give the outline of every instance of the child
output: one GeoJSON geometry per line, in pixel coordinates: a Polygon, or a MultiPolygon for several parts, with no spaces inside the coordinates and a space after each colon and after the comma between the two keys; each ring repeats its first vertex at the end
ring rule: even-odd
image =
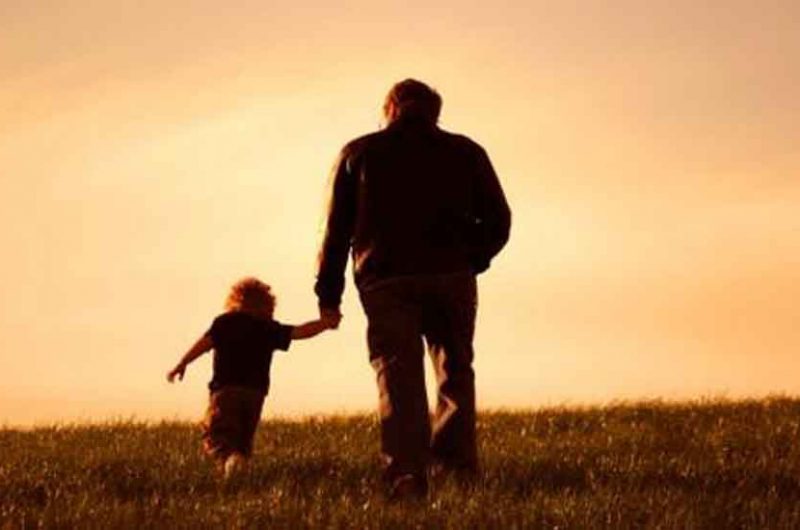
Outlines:
{"type": "Polygon", "coordinates": [[[167,375],[168,382],[182,381],[187,365],[206,352],[214,348],[213,377],[209,384],[210,395],[208,408],[203,424],[203,445],[206,452],[221,463],[226,478],[237,472],[251,454],[254,435],[260,419],[263,403],[269,388],[269,370],[274,349],[288,350],[291,341],[313,337],[325,330],[338,327],[340,316],[326,317],[295,326],[284,325],[273,319],[275,300],[268,285],[255,278],[245,278],[233,285],[226,302],[226,312],[215,318],[210,328],[191,348],[167,375]]]}

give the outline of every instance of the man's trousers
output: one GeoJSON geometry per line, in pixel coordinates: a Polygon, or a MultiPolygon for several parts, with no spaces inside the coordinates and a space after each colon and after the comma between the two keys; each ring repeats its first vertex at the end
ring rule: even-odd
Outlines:
{"type": "Polygon", "coordinates": [[[407,474],[422,478],[431,459],[447,468],[469,472],[477,469],[475,393],[472,346],[477,304],[476,277],[470,272],[405,276],[376,281],[360,289],[360,296],[368,321],[367,337],[371,363],[376,373],[379,395],[379,407],[381,422],[381,447],[385,465],[385,478],[390,481],[407,474]],[[432,423],[429,416],[424,374],[424,340],[435,369],[437,388],[437,401],[432,423]]]}

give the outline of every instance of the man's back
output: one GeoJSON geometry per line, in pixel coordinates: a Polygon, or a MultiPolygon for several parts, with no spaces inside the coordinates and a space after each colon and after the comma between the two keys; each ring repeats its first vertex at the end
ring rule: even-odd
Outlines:
{"type": "Polygon", "coordinates": [[[335,302],[340,298],[348,247],[352,246],[356,282],[360,287],[380,278],[419,274],[467,271],[482,272],[508,238],[510,215],[503,193],[487,155],[479,145],[465,137],[445,132],[432,125],[413,120],[399,120],[384,130],[352,141],[343,149],[335,171],[326,238],[321,252],[317,291],[321,298],[335,302]]]}

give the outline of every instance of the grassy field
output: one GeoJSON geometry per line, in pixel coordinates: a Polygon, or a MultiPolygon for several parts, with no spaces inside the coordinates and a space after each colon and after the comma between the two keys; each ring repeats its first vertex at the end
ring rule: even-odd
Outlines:
{"type": "Polygon", "coordinates": [[[387,505],[378,494],[377,457],[378,428],[374,417],[313,418],[302,422],[270,421],[261,425],[252,469],[230,484],[221,483],[211,465],[198,453],[198,427],[186,423],[77,425],[21,430],[0,429],[0,528],[475,528],[498,529],[531,528],[709,528],[800,528],[800,400],[775,398],[763,401],[624,404],[602,408],[548,409],[515,413],[485,413],[478,419],[483,468],[479,481],[470,487],[449,480],[436,484],[425,504],[387,505]]]}

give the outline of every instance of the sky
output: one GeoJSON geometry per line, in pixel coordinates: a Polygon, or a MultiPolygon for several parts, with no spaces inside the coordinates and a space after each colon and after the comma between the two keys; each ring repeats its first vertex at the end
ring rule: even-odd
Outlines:
{"type": "MultiPolygon", "coordinates": [[[[277,319],[296,324],[316,316],[313,282],[329,172],[339,148],[350,139],[381,128],[381,102],[393,83],[411,76],[430,83],[445,99],[440,126],[472,137],[488,150],[514,212],[511,241],[480,281],[475,363],[479,406],[486,409],[595,404],[638,399],[731,398],[800,393],[800,101],[795,93],[800,83],[800,8],[792,1],[755,2],[633,1],[405,2],[83,1],[77,2],[2,0],[0,15],[0,425],[25,425],[118,419],[198,419],[205,405],[211,356],[198,359],[180,385],[166,384],[165,373],[219,314],[231,283],[254,274],[271,284],[278,298],[277,319]]],[[[365,321],[349,273],[341,327],[275,356],[265,417],[374,411],[377,395],[365,345],[365,321]]]]}

